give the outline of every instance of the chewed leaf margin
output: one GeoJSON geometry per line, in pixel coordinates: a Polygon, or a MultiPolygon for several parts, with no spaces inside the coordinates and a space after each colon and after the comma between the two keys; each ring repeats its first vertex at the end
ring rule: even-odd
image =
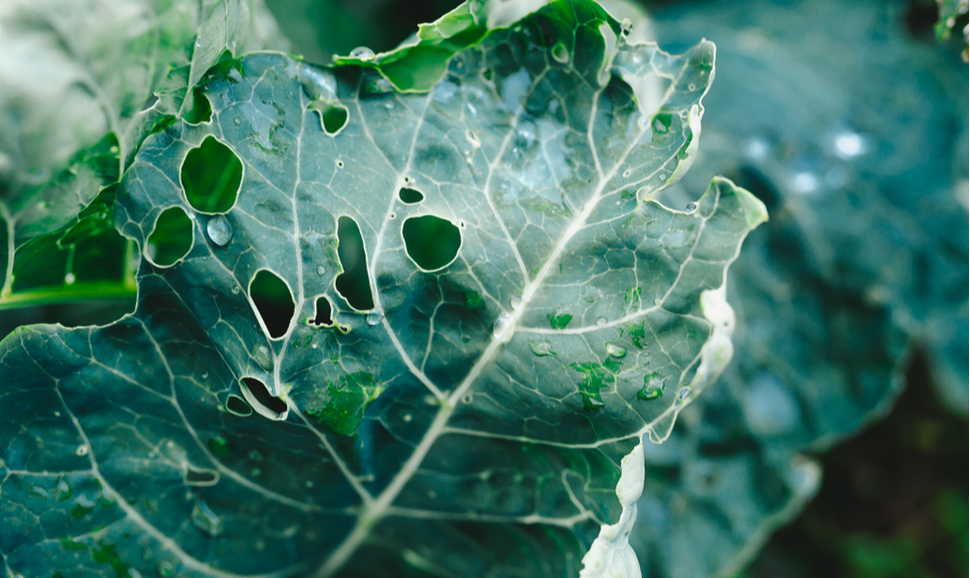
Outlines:
{"type": "MultiPolygon", "coordinates": [[[[664,438],[677,412],[714,378],[729,354],[721,335],[731,319],[717,293],[746,233],[765,218],[763,206],[727,181],[717,179],[692,208],[675,212],[643,197],[674,180],[689,159],[713,64],[713,47],[706,42],[684,57],[622,44],[620,26],[588,1],[556,2],[523,21],[521,29],[490,30],[476,50],[457,54],[445,79],[426,94],[371,90],[382,76],[351,65],[324,72],[280,55],[256,54],[206,81],[213,112],[209,123],[176,123],[146,140],[125,178],[118,227],[142,249],[161,211],[179,205],[191,218],[194,238],[188,253],[167,268],[141,261],[138,312],[105,329],[23,329],[0,345],[0,360],[18,384],[23,413],[4,427],[12,449],[2,456],[12,479],[8,495],[57,517],[102,495],[112,504],[50,530],[88,548],[108,550],[141,572],[178,567],[187,577],[222,571],[330,576],[342,572],[366,575],[435,567],[457,574],[485,561],[495,572],[572,573],[598,526],[619,514],[612,495],[621,458],[644,432],[664,438]],[[190,150],[215,133],[224,139],[246,167],[237,201],[212,231],[208,216],[194,214],[177,183],[182,162],[190,150]],[[464,240],[454,261],[427,274],[409,259],[400,229],[407,218],[431,214],[455,222],[464,240]],[[351,257],[341,255],[338,221],[345,215],[359,226],[374,307],[365,311],[347,305],[333,286],[351,257]],[[281,339],[270,339],[247,290],[259,270],[272,270],[293,293],[295,314],[281,339]],[[540,30],[563,35],[581,29],[591,47],[567,69],[554,50],[557,42],[508,57],[504,47],[540,30]],[[661,132],[629,89],[625,79],[652,76],[679,79],[662,104],[661,132]],[[325,80],[350,113],[340,134],[326,134],[306,84],[325,80]],[[67,454],[77,504],[28,500],[43,487],[42,475],[67,454]],[[37,453],[38,438],[14,433],[42,415],[46,440],[59,439],[70,452],[37,453]],[[669,384],[667,396],[645,401],[636,394],[660,370],[669,384]],[[403,204],[398,193],[404,186],[422,190],[421,203],[403,204]],[[474,148],[467,162],[452,144],[474,148]],[[615,69],[617,51],[634,53],[615,69]]],[[[20,535],[5,564],[28,565],[45,546],[20,535]]]]}

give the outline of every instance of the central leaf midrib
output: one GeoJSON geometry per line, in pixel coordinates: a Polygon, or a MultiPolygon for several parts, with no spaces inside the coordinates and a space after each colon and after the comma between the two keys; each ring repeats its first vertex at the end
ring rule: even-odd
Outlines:
{"type": "MultiPolygon", "coordinates": [[[[399,472],[374,502],[367,505],[351,532],[323,563],[314,575],[319,578],[328,577],[342,567],[363,541],[374,526],[387,515],[387,511],[406,484],[410,480],[433,445],[444,431],[447,423],[465,392],[474,384],[499,347],[506,342],[498,339],[493,335],[490,343],[461,384],[443,403],[434,420],[399,472]]],[[[598,99],[604,89],[600,88],[593,95],[587,138],[600,178],[597,188],[576,219],[563,235],[536,276],[525,288],[522,295],[523,306],[513,311],[508,330],[514,333],[515,325],[524,313],[531,298],[548,276],[553,264],[576,234],[580,231],[602,198],[603,191],[643,136],[644,129],[634,138],[621,157],[616,160],[608,173],[603,174],[596,148],[595,141],[591,136],[597,108],[598,99]]]]}

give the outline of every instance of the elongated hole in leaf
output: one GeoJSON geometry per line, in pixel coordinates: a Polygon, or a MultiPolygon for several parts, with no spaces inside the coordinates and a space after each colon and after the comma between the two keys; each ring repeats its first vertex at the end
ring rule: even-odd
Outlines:
{"type": "Polygon", "coordinates": [[[311,325],[320,326],[333,326],[332,311],[332,305],[327,297],[322,296],[316,299],[314,317],[308,321],[311,325]]]}
{"type": "Polygon", "coordinates": [[[250,296],[271,338],[278,339],[285,335],[288,330],[295,312],[295,304],[291,293],[287,285],[279,276],[268,270],[260,270],[252,280],[249,289],[250,296]]]}
{"type": "Polygon", "coordinates": [[[196,87],[193,91],[193,105],[183,117],[189,124],[199,124],[205,122],[210,122],[212,114],[211,105],[208,98],[201,87],[196,87]]]}
{"type": "Polygon", "coordinates": [[[191,220],[183,208],[177,206],[166,209],[161,213],[156,221],[154,230],[148,237],[145,252],[150,261],[160,267],[169,267],[185,256],[192,247],[194,234],[191,220]]]}
{"type": "Polygon", "coordinates": [[[406,204],[413,204],[418,203],[424,200],[424,195],[419,191],[409,188],[402,188],[399,192],[399,199],[406,204]]]}
{"type": "Polygon", "coordinates": [[[328,135],[336,135],[344,128],[348,120],[348,109],[342,105],[334,105],[321,101],[314,101],[309,104],[308,108],[317,112],[320,116],[323,129],[328,135]]]}
{"type": "Polygon", "coordinates": [[[189,151],[181,168],[181,181],[189,204],[198,211],[208,213],[224,213],[230,210],[235,202],[242,182],[243,166],[238,156],[230,148],[209,135],[200,146],[189,151]]]}
{"type": "Polygon", "coordinates": [[[279,398],[271,395],[265,384],[256,378],[247,377],[242,379],[241,387],[246,400],[256,412],[271,419],[282,419],[288,412],[288,406],[286,402],[279,398]]]}
{"type": "Polygon", "coordinates": [[[198,470],[190,467],[186,469],[184,476],[184,484],[190,486],[210,486],[214,485],[218,482],[219,478],[218,472],[211,470],[198,470]]]}
{"type": "Polygon", "coordinates": [[[355,309],[359,311],[366,311],[374,308],[374,304],[367,271],[366,256],[362,239],[358,225],[354,220],[348,217],[339,217],[338,222],[338,254],[343,273],[337,276],[335,283],[336,291],[355,309]]]}
{"type": "Polygon", "coordinates": [[[241,397],[234,395],[229,395],[226,404],[226,410],[232,414],[241,417],[249,417],[253,412],[252,407],[241,397]]]}
{"type": "Polygon", "coordinates": [[[420,268],[430,271],[439,269],[451,263],[456,257],[461,244],[461,234],[459,228],[449,221],[432,215],[408,218],[404,223],[402,231],[408,255],[420,268]]]}

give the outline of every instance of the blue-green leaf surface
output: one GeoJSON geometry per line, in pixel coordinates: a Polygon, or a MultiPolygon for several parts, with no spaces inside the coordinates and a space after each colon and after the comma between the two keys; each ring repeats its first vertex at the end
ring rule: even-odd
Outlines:
{"type": "MultiPolygon", "coordinates": [[[[123,179],[116,224],[142,251],[137,312],[108,327],[67,330],[49,325],[21,328],[0,343],[0,513],[6,521],[0,540],[4,569],[31,577],[70,572],[194,576],[574,576],[600,525],[616,521],[619,460],[643,437],[666,438],[678,412],[710,383],[730,356],[731,309],[716,297],[747,233],[766,218],[763,204],[722,178],[683,212],[644,200],[682,174],[696,149],[702,99],[713,74],[714,45],[704,41],[680,57],[624,41],[620,25],[590,1],[557,1],[510,28],[497,28],[449,62],[446,76],[427,93],[397,94],[376,70],[351,66],[323,70],[271,53],[224,62],[202,82],[212,109],[211,123],[178,123],[148,138],[123,179]],[[184,193],[183,162],[206,142],[223,143],[242,163],[241,185],[234,205],[224,214],[193,210],[184,193]],[[457,255],[440,268],[410,256],[405,223],[431,215],[461,232],[457,255]],[[325,110],[343,106],[347,123],[327,131],[325,110]]],[[[437,258],[451,254],[428,233],[411,239],[437,258]]]]}
{"type": "Polygon", "coordinates": [[[959,57],[930,39],[915,40],[905,31],[903,7],[877,2],[848,3],[811,0],[782,6],[772,2],[736,4],[701,3],[657,12],[655,26],[661,45],[677,48],[704,36],[718,42],[718,77],[708,97],[702,145],[693,168],[680,183],[662,193],[675,207],[689,198],[691,189],[716,173],[731,176],[766,202],[772,220],[752,234],[729,275],[728,296],[738,312],[737,354],[716,388],[681,416],[669,441],[646,452],[648,480],[634,537],[645,576],[679,578],[730,574],[751,557],[774,529],[797,514],[818,486],[816,469],[799,454],[822,450],[881,416],[896,399],[912,349],[919,347],[929,354],[931,374],[941,398],[954,412],[967,412],[967,77],[959,57]]]}

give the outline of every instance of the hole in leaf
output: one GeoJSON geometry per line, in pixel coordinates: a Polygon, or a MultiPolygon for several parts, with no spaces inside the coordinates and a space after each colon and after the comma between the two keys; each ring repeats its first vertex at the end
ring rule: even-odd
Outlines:
{"type": "Polygon", "coordinates": [[[198,211],[206,213],[224,213],[230,210],[236,201],[242,179],[243,167],[239,157],[227,146],[209,135],[200,146],[189,151],[181,168],[181,181],[189,204],[198,211]]]}
{"type": "Polygon", "coordinates": [[[267,418],[275,420],[284,420],[288,413],[288,404],[283,400],[270,394],[265,384],[257,379],[248,377],[242,379],[241,388],[245,400],[252,406],[253,410],[267,418]]]}
{"type": "Polygon", "coordinates": [[[249,417],[253,412],[252,407],[242,398],[236,395],[232,394],[228,396],[226,404],[226,410],[231,414],[242,417],[249,417]]]}
{"type": "Polygon", "coordinates": [[[449,221],[432,215],[408,218],[403,224],[403,234],[408,255],[420,268],[430,271],[439,269],[451,263],[457,255],[461,242],[461,235],[458,227],[449,221]]]}
{"type": "Polygon", "coordinates": [[[271,338],[277,339],[286,334],[295,313],[295,303],[287,285],[280,277],[268,270],[260,270],[252,280],[249,289],[250,296],[271,338]]]}
{"type": "Polygon", "coordinates": [[[314,101],[309,104],[308,108],[317,112],[320,116],[323,129],[326,133],[333,136],[339,133],[347,123],[348,119],[348,109],[342,105],[333,105],[323,101],[314,101]]]}
{"type": "Polygon", "coordinates": [[[420,192],[416,190],[408,188],[402,188],[399,192],[399,197],[402,202],[406,204],[413,204],[418,203],[424,200],[424,195],[420,192]]]}
{"type": "Polygon", "coordinates": [[[166,209],[161,213],[156,221],[154,229],[147,240],[146,255],[153,263],[160,267],[169,267],[185,256],[189,251],[193,243],[193,232],[192,221],[181,207],[176,206],[166,209]]]}
{"type": "Polygon", "coordinates": [[[310,325],[319,326],[333,326],[332,311],[332,306],[328,298],[324,296],[320,296],[315,303],[315,308],[314,317],[308,321],[310,325]]]}
{"type": "Polygon", "coordinates": [[[210,121],[212,113],[211,105],[208,98],[201,87],[196,87],[193,91],[193,102],[192,106],[183,118],[190,124],[197,124],[210,121]]]}
{"type": "Polygon", "coordinates": [[[151,93],[146,99],[142,106],[141,111],[145,111],[153,107],[159,100],[157,94],[151,93]]]}
{"type": "Polygon", "coordinates": [[[191,466],[186,469],[184,476],[184,483],[188,486],[210,486],[214,485],[218,482],[219,478],[218,472],[211,470],[203,470],[192,468],[191,466]]]}
{"type": "Polygon", "coordinates": [[[366,265],[366,256],[360,231],[356,222],[352,218],[342,216],[338,220],[338,254],[343,273],[337,276],[335,283],[336,290],[347,301],[350,306],[359,311],[365,311],[375,308],[369,283],[366,265]]]}

